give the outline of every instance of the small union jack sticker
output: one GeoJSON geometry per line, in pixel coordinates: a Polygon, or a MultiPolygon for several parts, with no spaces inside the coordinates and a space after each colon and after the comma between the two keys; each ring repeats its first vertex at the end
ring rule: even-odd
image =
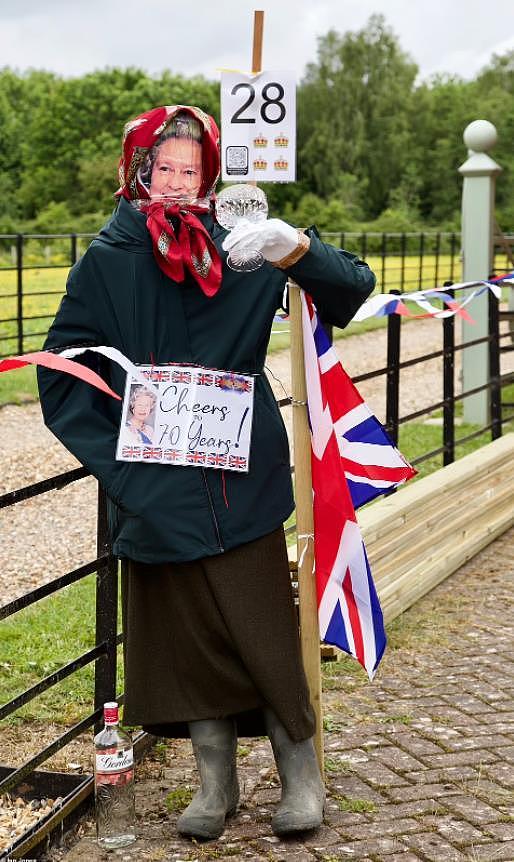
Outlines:
{"type": "Polygon", "coordinates": [[[171,449],[165,449],[163,458],[167,461],[175,462],[182,459],[183,454],[183,450],[171,449]]]}
{"type": "Polygon", "coordinates": [[[143,450],[143,460],[160,460],[162,457],[162,449],[157,447],[145,447],[143,450]]]}
{"type": "Polygon", "coordinates": [[[202,385],[208,386],[213,385],[214,381],[214,375],[207,373],[198,373],[195,378],[195,383],[202,385]]]}
{"type": "Polygon", "coordinates": [[[205,463],[205,457],[206,457],[204,452],[187,452],[186,459],[188,463],[199,464],[205,463]]]}
{"type": "Polygon", "coordinates": [[[191,372],[173,371],[172,374],[172,381],[176,383],[191,383],[191,372]]]}
{"type": "Polygon", "coordinates": [[[171,374],[170,370],[152,369],[151,376],[151,380],[154,382],[168,382],[171,378],[171,374]]]}
{"type": "Polygon", "coordinates": [[[141,450],[140,447],[134,446],[124,446],[122,449],[122,458],[139,458],[141,454],[141,450]]]}
{"type": "Polygon", "coordinates": [[[227,455],[220,454],[216,453],[209,453],[207,456],[207,464],[213,466],[225,466],[227,463],[227,455]]]}
{"type": "Polygon", "coordinates": [[[247,459],[243,457],[230,455],[229,458],[229,467],[242,470],[245,470],[247,465],[247,459]]]}

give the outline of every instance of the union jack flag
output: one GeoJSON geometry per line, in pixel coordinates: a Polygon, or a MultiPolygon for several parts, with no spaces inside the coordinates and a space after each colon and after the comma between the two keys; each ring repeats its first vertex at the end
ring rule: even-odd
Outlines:
{"type": "Polygon", "coordinates": [[[183,451],[174,449],[166,449],[163,456],[166,461],[177,461],[182,459],[183,455],[183,451]]]}
{"type": "Polygon", "coordinates": [[[206,456],[204,452],[188,451],[186,457],[187,462],[195,464],[201,464],[205,463],[205,458],[206,456]]]}
{"type": "Polygon", "coordinates": [[[356,657],[372,679],[385,649],[386,641],[382,613],[370,570],[364,545],[354,510],[354,505],[360,505],[413,476],[415,472],[395,448],[378,421],[367,407],[343,369],[319,321],[311,299],[302,293],[302,314],[308,406],[311,431],[314,528],[314,544],[318,609],[321,639],[336,646],[356,657]]]}
{"type": "Polygon", "coordinates": [[[191,372],[173,371],[172,374],[172,381],[176,383],[191,383],[191,372]]]}
{"type": "Polygon", "coordinates": [[[207,463],[212,466],[225,466],[227,462],[227,456],[225,453],[224,455],[215,453],[209,453],[207,456],[207,463]]]}
{"type": "Polygon", "coordinates": [[[122,458],[139,458],[141,453],[140,447],[134,446],[123,446],[122,451],[122,458]]]}
{"type": "Polygon", "coordinates": [[[150,375],[150,379],[154,382],[166,382],[170,381],[171,375],[170,370],[152,369],[150,375]]]}
{"type": "Polygon", "coordinates": [[[144,447],[143,450],[143,460],[160,460],[162,457],[162,449],[155,447],[144,447]]]}
{"type": "Polygon", "coordinates": [[[196,384],[208,386],[214,384],[214,375],[207,373],[197,373],[195,380],[196,384]]]}
{"type": "Polygon", "coordinates": [[[247,464],[247,459],[243,457],[230,455],[229,458],[229,468],[237,469],[242,470],[246,470],[247,464]]]}

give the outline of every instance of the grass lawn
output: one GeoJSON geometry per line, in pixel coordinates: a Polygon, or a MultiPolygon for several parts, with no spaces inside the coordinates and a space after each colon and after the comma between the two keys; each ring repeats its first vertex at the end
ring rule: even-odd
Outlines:
{"type": "MultiPolygon", "coordinates": [[[[95,646],[95,600],[96,578],[93,574],[3,621],[0,625],[0,702],[5,703],[40,680],[95,646]]],[[[69,725],[93,710],[94,663],[81,669],[30,702],[3,722],[10,723],[35,719],[69,725]]],[[[118,692],[123,690],[121,651],[119,646],[118,665],[118,692]]],[[[121,628],[121,610],[119,610],[119,628],[121,628]]]]}

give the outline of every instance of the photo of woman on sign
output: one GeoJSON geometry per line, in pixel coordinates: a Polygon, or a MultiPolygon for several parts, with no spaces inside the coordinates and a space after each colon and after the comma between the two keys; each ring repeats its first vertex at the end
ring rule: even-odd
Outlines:
{"type": "Polygon", "coordinates": [[[142,385],[134,384],[131,387],[128,412],[125,425],[124,436],[126,443],[133,443],[153,445],[153,438],[155,417],[154,410],[156,403],[156,395],[152,390],[142,385]]]}

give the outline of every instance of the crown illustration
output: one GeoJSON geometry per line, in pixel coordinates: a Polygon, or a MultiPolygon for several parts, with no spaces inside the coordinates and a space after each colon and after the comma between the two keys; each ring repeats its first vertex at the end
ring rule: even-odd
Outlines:
{"type": "Polygon", "coordinates": [[[268,143],[268,141],[261,133],[254,138],[253,143],[255,147],[259,148],[263,148],[267,147],[268,143]]]}
{"type": "Polygon", "coordinates": [[[284,159],[278,159],[274,161],[274,166],[276,170],[287,170],[288,168],[288,163],[289,162],[284,159]]]}
{"type": "Polygon", "coordinates": [[[274,139],[274,143],[276,147],[287,147],[289,144],[289,140],[285,135],[281,134],[280,134],[274,139]]]}
{"type": "Polygon", "coordinates": [[[263,159],[255,159],[253,162],[253,166],[255,170],[266,170],[267,166],[267,161],[263,159]]]}

